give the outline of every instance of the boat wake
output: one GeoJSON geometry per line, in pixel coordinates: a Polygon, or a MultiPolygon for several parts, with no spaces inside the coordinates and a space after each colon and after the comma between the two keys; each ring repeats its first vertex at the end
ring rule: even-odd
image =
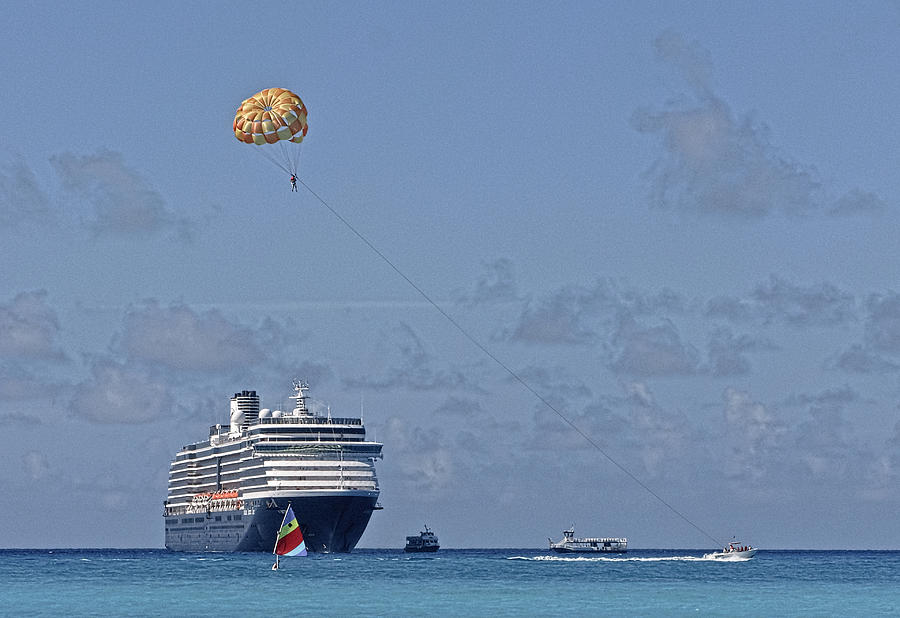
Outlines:
{"type": "Polygon", "coordinates": [[[739,562],[751,560],[747,558],[730,557],[726,558],[714,558],[711,553],[701,557],[684,555],[679,556],[636,557],[580,556],[557,556],[553,555],[533,556],[512,556],[506,559],[511,560],[534,561],[547,562],[612,562],[616,563],[631,562],[739,562]]]}
{"type": "Polygon", "coordinates": [[[715,554],[705,554],[703,557],[704,560],[708,560],[720,562],[743,562],[751,560],[752,556],[727,555],[715,554]]]}

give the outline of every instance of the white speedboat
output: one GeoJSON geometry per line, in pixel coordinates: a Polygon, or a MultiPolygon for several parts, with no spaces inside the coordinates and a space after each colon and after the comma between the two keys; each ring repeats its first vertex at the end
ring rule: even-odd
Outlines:
{"type": "Polygon", "coordinates": [[[749,545],[744,545],[738,542],[731,542],[719,552],[704,555],[705,558],[731,560],[750,559],[759,551],[749,545]]]}

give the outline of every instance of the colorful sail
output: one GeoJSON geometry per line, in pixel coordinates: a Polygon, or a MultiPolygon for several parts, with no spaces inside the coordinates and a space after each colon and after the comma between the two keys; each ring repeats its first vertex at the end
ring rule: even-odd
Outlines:
{"type": "Polygon", "coordinates": [[[304,539],[297,520],[289,503],[286,510],[281,527],[278,533],[276,544],[273,552],[277,555],[292,556],[307,556],[307,551],[304,539]]]}

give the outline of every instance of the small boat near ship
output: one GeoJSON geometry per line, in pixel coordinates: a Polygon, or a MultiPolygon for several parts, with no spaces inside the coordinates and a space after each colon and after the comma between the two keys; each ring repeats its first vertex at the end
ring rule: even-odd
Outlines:
{"type": "Polygon", "coordinates": [[[425,525],[424,530],[419,533],[419,535],[407,536],[404,551],[416,553],[421,552],[435,552],[440,548],[438,539],[434,533],[425,525]]]}
{"type": "Polygon", "coordinates": [[[749,545],[744,545],[739,542],[731,542],[720,552],[715,552],[710,554],[706,554],[703,558],[718,559],[750,559],[757,553],[757,549],[749,545]]]}
{"type": "Polygon", "coordinates": [[[596,552],[625,553],[627,550],[627,538],[611,537],[595,538],[591,537],[583,538],[576,538],[574,535],[574,526],[564,531],[564,538],[556,543],[552,539],[548,538],[550,550],[559,553],[592,553],[596,552]]]}

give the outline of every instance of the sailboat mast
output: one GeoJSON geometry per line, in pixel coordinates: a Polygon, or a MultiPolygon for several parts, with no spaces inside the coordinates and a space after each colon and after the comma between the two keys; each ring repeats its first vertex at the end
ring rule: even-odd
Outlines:
{"type": "MultiPolygon", "coordinates": [[[[276,539],[275,544],[273,548],[273,553],[278,557],[277,550],[280,530],[284,527],[288,511],[288,508],[286,508],[284,514],[281,524],[278,529],[278,533],[276,533],[276,539]]],[[[289,505],[290,508],[290,502],[289,505]]],[[[277,557],[276,560],[277,563],[277,557]]]]}

